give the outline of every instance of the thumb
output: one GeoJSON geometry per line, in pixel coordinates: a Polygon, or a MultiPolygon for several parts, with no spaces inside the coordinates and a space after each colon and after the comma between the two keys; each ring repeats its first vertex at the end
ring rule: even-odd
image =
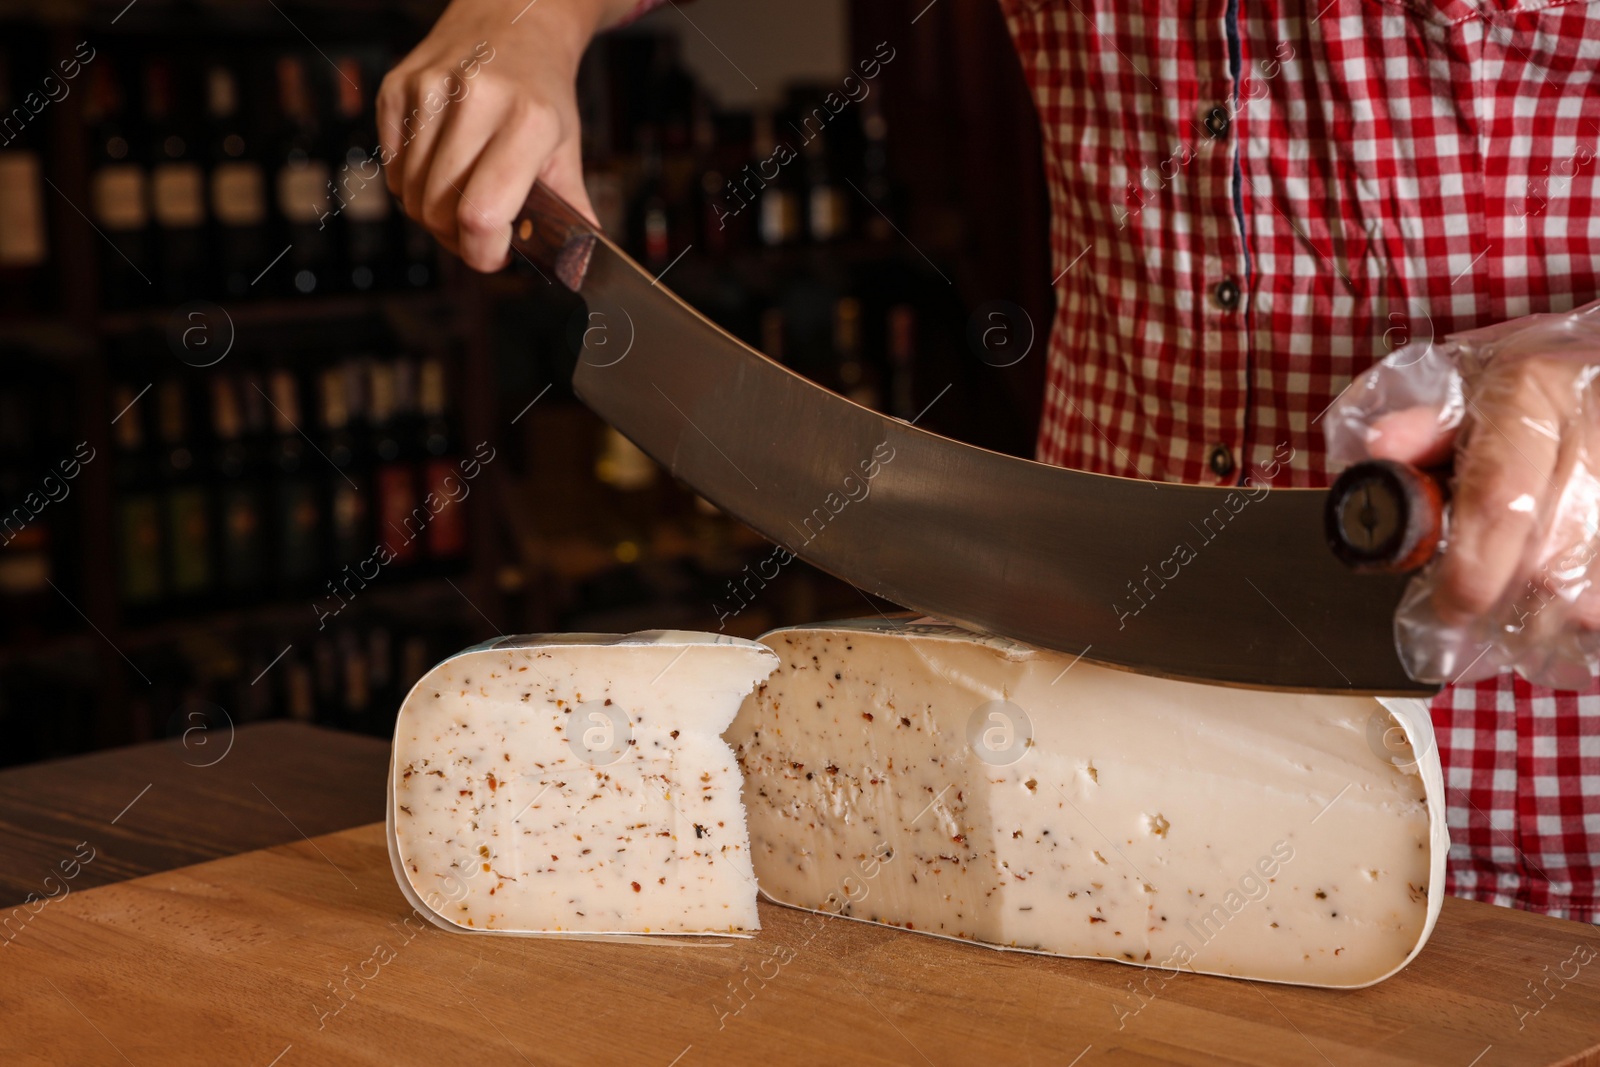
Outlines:
{"type": "Polygon", "coordinates": [[[1442,418],[1437,407],[1423,405],[1404,408],[1377,416],[1371,422],[1366,431],[1367,452],[1372,458],[1393,460],[1423,467],[1438,466],[1449,458],[1456,438],[1456,427],[1442,418]]]}

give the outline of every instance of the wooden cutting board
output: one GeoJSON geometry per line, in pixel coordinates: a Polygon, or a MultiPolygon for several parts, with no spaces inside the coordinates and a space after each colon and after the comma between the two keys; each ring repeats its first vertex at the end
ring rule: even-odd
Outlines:
{"type": "Polygon", "coordinates": [[[411,917],[391,873],[381,825],[372,825],[69,895],[46,905],[0,946],[0,1064],[229,1064],[292,1067],[309,1064],[640,1064],[657,1067],[709,1064],[1043,1064],[1456,1065],[1600,1064],[1600,933],[1587,926],[1450,898],[1429,947],[1404,972],[1371,990],[1326,992],[1183,974],[1134,993],[1148,972],[1110,962],[1059,960],[983,948],[763,905],[758,937],[692,945],[635,945],[449,934],[411,917]]]}

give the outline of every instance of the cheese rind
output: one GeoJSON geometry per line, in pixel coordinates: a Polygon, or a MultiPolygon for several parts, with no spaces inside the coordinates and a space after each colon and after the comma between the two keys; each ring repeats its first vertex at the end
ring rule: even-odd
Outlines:
{"type": "Polygon", "coordinates": [[[755,642],[680,631],[653,631],[628,635],[538,635],[497,640],[459,653],[430,670],[409,693],[398,716],[391,762],[388,821],[389,851],[398,882],[413,907],[447,930],[526,934],[734,934],[759,929],[739,779],[732,752],[721,737],[746,694],[777,665],[775,654],[755,642]]]}
{"type": "Polygon", "coordinates": [[[778,630],[763,637],[782,664],[746,701],[730,733],[742,769],[755,868],[763,893],[776,902],[1002,947],[1305,985],[1354,988],[1380,981],[1406,964],[1425,943],[1442,901],[1446,851],[1442,778],[1425,707],[1416,702],[1248,691],[1144,677],[930,621],[872,620],[778,630]]]}

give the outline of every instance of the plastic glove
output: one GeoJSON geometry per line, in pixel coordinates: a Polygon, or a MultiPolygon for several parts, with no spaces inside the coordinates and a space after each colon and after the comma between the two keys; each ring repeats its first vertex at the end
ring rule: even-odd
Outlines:
{"type": "Polygon", "coordinates": [[[1356,379],[1328,411],[1324,427],[1331,464],[1337,469],[1366,458],[1391,459],[1422,467],[1437,466],[1454,455],[1452,494],[1442,552],[1410,582],[1396,615],[1396,643],[1407,672],[1419,680],[1444,683],[1479,680],[1509,668],[1536,683],[1560,689],[1588,688],[1600,653],[1600,300],[1568,313],[1537,315],[1451,336],[1441,343],[1403,346],[1356,379]]]}

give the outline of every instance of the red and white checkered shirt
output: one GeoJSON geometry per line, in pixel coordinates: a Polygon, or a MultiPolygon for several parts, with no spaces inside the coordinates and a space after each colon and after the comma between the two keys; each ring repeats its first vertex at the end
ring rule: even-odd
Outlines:
{"type": "MultiPolygon", "coordinates": [[[[1329,479],[1318,416],[1353,377],[1399,344],[1540,311],[1562,311],[1600,296],[1600,163],[1600,3],[1541,0],[1245,0],[1237,16],[1237,77],[1230,48],[1228,0],[1001,0],[1040,114],[1052,204],[1056,307],[1038,457],[1046,462],[1123,475],[1202,483],[1230,482],[1294,450],[1276,484],[1316,487],[1329,479]]],[[[1508,675],[1446,690],[1432,705],[1448,789],[1450,893],[1587,921],[1600,920],[1600,686],[1581,694],[1553,693],[1508,675]]]]}

